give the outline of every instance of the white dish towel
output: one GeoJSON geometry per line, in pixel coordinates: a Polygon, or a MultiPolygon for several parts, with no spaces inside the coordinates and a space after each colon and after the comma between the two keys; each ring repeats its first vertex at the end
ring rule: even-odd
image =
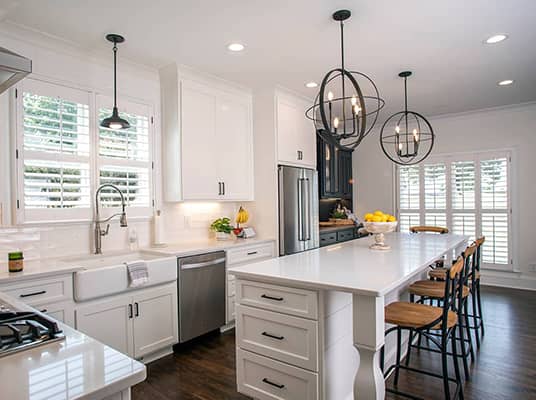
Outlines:
{"type": "Polygon", "coordinates": [[[138,260],[136,261],[128,262],[126,263],[129,280],[129,287],[135,287],[141,286],[149,281],[149,277],[147,265],[143,260],[138,260]]]}

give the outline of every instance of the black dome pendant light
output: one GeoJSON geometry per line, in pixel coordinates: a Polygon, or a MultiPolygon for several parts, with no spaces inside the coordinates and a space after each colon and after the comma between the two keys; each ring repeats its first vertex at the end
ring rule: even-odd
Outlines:
{"type": "Polygon", "coordinates": [[[373,80],[363,73],[346,69],[345,63],[344,40],[344,22],[350,18],[352,12],[348,10],[339,10],[332,14],[332,19],[340,23],[341,67],[330,70],[324,77],[313,106],[306,111],[306,117],[313,121],[318,135],[324,140],[335,145],[341,149],[353,151],[371,131],[378,118],[379,112],[385,104],[384,100],[380,98],[378,90],[373,80]],[[370,94],[365,93],[365,86],[370,94]]]}
{"type": "Polygon", "coordinates": [[[399,73],[399,77],[404,78],[404,93],[405,97],[404,110],[396,113],[392,115],[386,120],[381,129],[380,138],[381,147],[385,155],[396,164],[403,165],[413,165],[419,163],[428,157],[432,150],[434,144],[435,136],[432,126],[424,116],[416,112],[408,110],[407,78],[412,75],[412,71],[404,71],[399,73]]]}
{"type": "Polygon", "coordinates": [[[106,34],[106,39],[114,44],[113,48],[114,58],[114,104],[113,108],[112,115],[102,120],[100,126],[105,128],[114,129],[112,130],[127,129],[131,127],[128,121],[120,117],[118,112],[117,105],[117,44],[125,41],[124,37],[120,35],[116,34],[106,34]]]}

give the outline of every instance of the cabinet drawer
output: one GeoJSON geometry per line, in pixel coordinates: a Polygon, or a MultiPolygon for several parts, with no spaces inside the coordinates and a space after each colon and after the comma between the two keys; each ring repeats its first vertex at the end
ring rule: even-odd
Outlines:
{"type": "Polygon", "coordinates": [[[4,292],[9,295],[27,304],[32,305],[62,301],[67,300],[72,300],[73,294],[72,275],[71,274],[46,279],[33,279],[22,282],[0,286],[0,291],[4,292]]]}
{"type": "Polygon", "coordinates": [[[337,240],[338,242],[350,240],[354,239],[354,232],[355,231],[352,229],[347,230],[337,231],[337,240]]]}
{"type": "Polygon", "coordinates": [[[73,328],[75,327],[74,304],[71,300],[66,302],[55,303],[49,304],[40,304],[35,306],[36,309],[59,321],[64,323],[73,328]]]}
{"type": "Polygon", "coordinates": [[[264,357],[241,349],[237,349],[237,377],[238,391],[244,394],[260,400],[317,400],[319,391],[319,380],[317,374],[264,357]]]}
{"type": "Polygon", "coordinates": [[[242,280],[236,280],[236,295],[237,303],[245,305],[267,309],[273,311],[302,317],[312,319],[317,319],[318,314],[317,293],[313,291],[248,281],[242,280]]]}
{"type": "Polygon", "coordinates": [[[337,241],[337,233],[335,232],[330,233],[320,234],[320,246],[324,246],[338,242],[337,241]]]}
{"type": "Polygon", "coordinates": [[[230,265],[270,258],[274,257],[274,245],[271,241],[270,243],[268,243],[245,247],[236,249],[232,249],[227,251],[227,264],[230,265]]]}
{"type": "Polygon", "coordinates": [[[314,321],[250,307],[237,305],[236,309],[237,345],[241,348],[260,354],[303,368],[313,371],[318,371],[318,323],[314,321]]]}

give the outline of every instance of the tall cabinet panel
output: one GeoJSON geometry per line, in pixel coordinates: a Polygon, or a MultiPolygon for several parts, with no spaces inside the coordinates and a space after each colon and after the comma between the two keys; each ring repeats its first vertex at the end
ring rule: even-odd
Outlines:
{"type": "Polygon", "coordinates": [[[334,145],[327,142],[318,137],[317,140],[317,167],[319,174],[319,194],[321,199],[335,198],[352,199],[352,187],[353,183],[352,174],[352,152],[339,149],[334,145]]]}
{"type": "Polygon", "coordinates": [[[179,70],[174,65],[160,69],[162,97],[163,123],[164,191],[165,201],[199,200],[214,200],[247,201],[253,200],[253,157],[252,100],[251,93],[217,79],[179,70]]]}
{"type": "Polygon", "coordinates": [[[182,131],[182,187],[184,200],[203,200],[216,198],[220,192],[217,177],[217,163],[218,159],[212,156],[217,138],[216,133],[216,95],[202,86],[184,80],[181,85],[182,103],[181,111],[182,131]]]}

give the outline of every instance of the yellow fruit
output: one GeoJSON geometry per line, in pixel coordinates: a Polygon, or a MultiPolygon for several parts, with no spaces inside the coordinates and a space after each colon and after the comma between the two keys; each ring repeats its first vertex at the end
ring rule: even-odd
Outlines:
{"type": "Polygon", "coordinates": [[[366,222],[370,222],[372,220],[373,216],[373,214],[372,213],[368,213],[366,214],[365,214],[364,218],[366,222]]]}
{"type": "Polygon", "coordinates": [[[381,216],[385,214],[381,211],[379,210],[376,210],[373,214],[377,216],[381,216]]]}
{"type": "Polygon", "coordinates": [[[383,219],[382,217],[378,215],[374,215],[372,219],[372,222],[383,222],[382,219],[383,219]]]}
{"type": "Polygon", "coordinates": [[[387,222],[396,222],[396,218],[394,216],[390,215],[389,215],[387,219],[387,222]]]}
{"type": "Polygon", "coordinates": [[[246,224],[249,219],[249,214],[247,210],[246,210],[242,207],[240,207],[238,213],[236,217],[236,222],[239,224],[246,224]]]}

